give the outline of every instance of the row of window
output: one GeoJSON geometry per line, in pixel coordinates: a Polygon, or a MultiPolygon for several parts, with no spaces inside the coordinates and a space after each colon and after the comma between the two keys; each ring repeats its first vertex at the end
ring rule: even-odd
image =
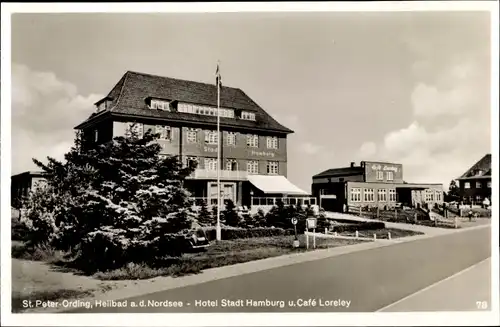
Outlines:
{"type": "MultiPolygon", "coordinates": [[[[475,185],[476,185],[476,188],[481,188],[483,187],[483,183],[479,181],[477,181],[475,185]]],[[[471,183],[469,182],[465,182],[464,187],[466,189],[472,188],[471,187],[471,183]]],[[[487,188],[491,188],[491,181],[488,181],[486,184],[487,188]]]]}
{"type": "MultiPolygon", "coordinates": [[[[351,202],[375,202],[375,193],[374,189],[368,188],[360,189],[362,188],[352,188],[350,195],[351,202]]],[[[377,202],[397,202],[396,190],[394,189],[378,189],[377,194],[377,202]]],[[[426,201],[431,202],[435,201],[438,202],[442,201],[442,193],[437,191],[436,193],[431,190],[426,190],[426,201]]]]}
{"type": "MultiPolygon", "coordinates": [[[[217,110],[220,117],[231,118],[235,118],[235,112],[233,109],[223,108],[218,109],[213,107],[207,106],[184,103],[180,103],[177,108],[178,112],[188,113],[195,114],[213,116],[217,116],[217,110]]],[[[150,109],[163,110],[170,111],[170,102],[165,100],[152,99],[149,106],[150,109]]],[[[255,113],[247,111],[242,111],[240,118],[246,120],[250,120],[255,121],[256,117],[255,113]]]]}
{"type": "MultiPolygon", "coordinates": [[[[156,125],[154,133],[160,134],[160,140],[172,140],[173,136],[172,131],[170,126],[156,125]]],[[[205,138],[205,143],[210,144],[218,144],[218,133],[214,130],[204,130],[205,138]]],[[[198,143],[198,133],[199,129],[191,128],[187,129],[186,137],[187,143],[198,143]]],[[[248,147],[252,147],[259,148],[259,139],[258,135],[252,134],[246,134],[246,142],[248,147]]],[[[127,130],[128,132],[133,130],[140,136],[142,136],[144,132],[144,125],[136,123],[128,123],[127,130]]],[[[266,144],[268,149],[278,149],[279,143],[278,137],[274,136],[268,136],[266,139],[266,144]]],[[[236,145],[236,132],[228,132],[225,140],[227,145],[236,145]]]]}
{"type": "MultiPolygon", "coordinates": [[[[393,181],[394,179],[394,172],[390,171],[386,171],[386,180],[389,181],[393,181]]],[[[379,180],[383,181],[384,179],[384,171],[377,171],[377,180],[379,180]]]]}
{"type": "Polygon", "coordinates": [[[434,201],[438,202],[442,201],[442,197],[441,199],[442,193],[440,192],[434,192],[431,190],[426,190],[425,194],[425,198],[426,202],[434,202],[434,201]]]}
{"type": "MultiPolygon", "coordinates": [[[[254,160],[246,161],[246,171],[251,174],[259,174],[259,162],[254,160]]],[[[203,158],[204,166],[205,169],[215,171],[217,170],[217,158],[203,158]]],[[[279,174],[279,162],[275,161],[268,161],[266,166],[267,170],[267,174],[279,174]]],[[[224,170],[235,171],[239,170],[237,161],[234,159],[227,159],[225,165],[224,170]]],[[[189,156],[185,158],[187,163],[192,162],[196,162],[198,163],[201,158],[189,156]]]]}
{"type": "MultiPolygon", "coordinates": [[[[364,202],[375,202],[375,194],[374,189],[365,188],[362,193],[362,188],[351,188],[351,202],[362,202],[362,198],[364,202]]],[[[387,189],[379,189],[377,196],[379,202],[387,202],[389,197],[389,202],[396,202],[396,189],[389,189],[387,193],[387,189]]]]}

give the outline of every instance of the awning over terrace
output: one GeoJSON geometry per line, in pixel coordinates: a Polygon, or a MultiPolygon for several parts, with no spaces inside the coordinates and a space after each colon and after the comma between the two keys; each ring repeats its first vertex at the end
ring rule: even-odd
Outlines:
{"type": "Polygon", "coordinates": [[[290,182],[287,178],[283,176],[263,175],[249,175],[248,179],[255,187],[259,189],[263,192],[267,194],[299,195],[304,196],[310,195],[290,182]]]}

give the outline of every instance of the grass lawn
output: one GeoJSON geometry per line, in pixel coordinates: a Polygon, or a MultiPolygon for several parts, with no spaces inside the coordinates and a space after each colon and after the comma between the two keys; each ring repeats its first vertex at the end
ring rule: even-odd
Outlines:
{"type": "MultiPolygon", "coordinates": [[[[167,259],[169,263],[168,267],[149,267],[135,263],[123,268],[106,272],[99,272],[94,275],[95,278],[102,280],[141,279],[151,278],[159,276],[180,276],[191,274],[198,273],[205,269],[214,268],[283,255],[303,252],[308,251],[305,247],[305,235],[299,235],[300,247],[294,249],[293,244],[294,236],[285,236],[254,238],[222,241],[218,243],[213,243],[209,248],[202,252],[185,254],[183,257],[167,259]]],[[[317,249],[321,249],[356,244],[364,242],[360,240],[354,240],[323,238],[316,238],[316,245],[317,249]]]]}
{"type": "MultiPolygon", "coordinates": [[[[424,233],[416,231],[406,230],[391,228],[386,228],[382,229],[370,230],[365,230],[359,231],[359,237],[365,237],[372,238],[375,233],[378,239],[388,239],[388,233],[391,232],[391,239],[406,237],[418,235],[423,235],[424,233]]],[[[355,236],[355,232],[343,232],[338,235],[345,236],[355,236]]]]}

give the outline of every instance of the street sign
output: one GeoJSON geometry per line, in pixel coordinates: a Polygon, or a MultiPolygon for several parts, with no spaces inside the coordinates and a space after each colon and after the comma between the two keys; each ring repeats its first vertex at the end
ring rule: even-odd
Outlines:
{"type": "Polygon", "coordinates": [[[307,228],[310,229],[315,229],[316,227],[317,219],[315,218],[308,218],[307,221],[307,228]]]}
{"type": "Polygon", "coordinates": [[[291,219],[292,224],[295,225],[298,223],[298,219],[294,217],[294,218],[291,219]]]}

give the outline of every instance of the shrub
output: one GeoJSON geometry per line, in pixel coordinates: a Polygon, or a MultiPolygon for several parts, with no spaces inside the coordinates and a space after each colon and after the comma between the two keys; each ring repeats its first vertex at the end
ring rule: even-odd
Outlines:
{"type": "Polygon", "coordinates": [[[236,211],[236,208],[233,201],[231,200],[227,200],[226,202],[226,206],[223,214],[226,226],[227,225],[236,227],[241,225],[241,218],[236,211]]]}
{"type": "Polygon", "coordinates": [[[198,221],[201,225],[210,226],[215,224],[215,220],[216,216],[214,216],[209,212],[208,207],[206,201],[202,201],[198,215],[198,221]]]}
{"type": "MultiPolygon", "coordinates": [[[[222,228],[221,233],[222,239],[226,240],[243,239],[247,238],[266,237],[270,237],[288,235],[292,235],[293,231],[280,228],[251,228],[247,229],[239,228],[222,228]]],[[[208,240],[212,241],[216,239],[216,231],[214,227],[205,229],[208,240]]]]}
{"type": "Polygon", "coordinates": [[[362,222],[364,223],[359,223],[344,225],[338,225],[333,227],[333,231],[336,232],[340,233],[345,232],[352,232],[366,230],[371,230],[384,229],[385,227],[385,223],[383,222],[362,222]]]}
{"type": "Polygon", "coordinates": [[[29,231],[26,225],[22,222],[17,219],[13,219],[11,222],[11,239],[14,241],[28,241],[27,236],[29,231]]]}

